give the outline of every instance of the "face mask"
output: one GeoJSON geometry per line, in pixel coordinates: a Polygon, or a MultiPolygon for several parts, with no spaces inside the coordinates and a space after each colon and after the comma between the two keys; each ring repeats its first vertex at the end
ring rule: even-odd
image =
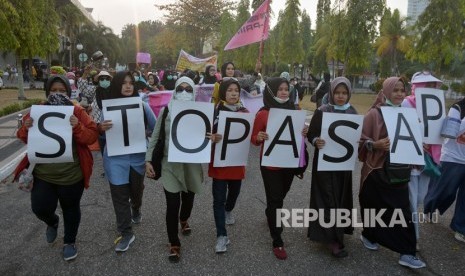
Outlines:
{"type": "Polygon", "coordinates": [[[167,78],[167,80],[172,80],[173,78],[173,76],[172,75],[168,75],[167,78]]]}
{"type": "Polygon", "coordinates": [[[140,77],[139,76],[135,76],[134,78],[136,82],[140,80],[140,77]]]}
{"type": "Polygon", "coordinates": [[[275,101],[276,101],[281,104],[282,104],[286,103],[289,99],[289,97],[285,99],[282,99],[277,97],[273,97],[275,101]]]}
{"type": "Polygon", "coordinates": [[[175,94],[175,98],[176,100],[185,101],[192,101],[193,97],[193,93],[190,93],[184,90],[182,91],[184,92],[178,93],[175,94]]]}
{"type": "Polygon", "coordinates": [[[99,83],[100,87],[105,88],[105,89],[109,87],[110,85],[110,81],[108,80],[100,80],[99,83]]]}
{"type": "Polygon", "coordinates": [[[346,110],[351,106],[350,103],[347,103],[341,106],[337,105],[334,105],[334,109],[337,110],[344,110],[344,111],[346,110]]]}
{"type": "Polygon", "coordinates": [[[177,76],[173,76],[173,78],[172,76],[173,80],[177,80],[177,76]]]}
{"type": "Polygon", "coordinates": [[[73,79],[69,79],[70,86],[72,86],[76,83],[75,82],[73,79]]]}

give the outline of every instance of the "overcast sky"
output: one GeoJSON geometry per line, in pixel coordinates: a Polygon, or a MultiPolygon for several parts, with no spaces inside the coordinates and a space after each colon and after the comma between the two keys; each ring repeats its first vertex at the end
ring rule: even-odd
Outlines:
{"type": "MultiPolygon", "coordinates": [[[[153,5],[158,4],[167,4],[177,2],[174,0],[100,0],[80,0],[80,1],[84,7],[94,8],[92,15],[95,20],[102,21],[107,26],[113,29],[114,33],[120,35],[122,27],[129,23],[137,24],[142,21],[149,20],[163,20],[163,14],[153,5]]],[[[301,10],[306,9],[312,21],[312,28],[315,27],[317,0],[301,0],[301,10]]],[[[407,16],[407,0],[387,0],[387,5],[392,9],[396,8],[400,10],[401,15],[407,16]]],[[[276,17],[280,10],[284,9],[286,0],[272,0],[272,9],[276,17]]],[[[274,26],[277,18],[272,18],[271,25],[274,26]]],[[[238,0],[234,0],[233,1],[238,2],[238,0]]]]}

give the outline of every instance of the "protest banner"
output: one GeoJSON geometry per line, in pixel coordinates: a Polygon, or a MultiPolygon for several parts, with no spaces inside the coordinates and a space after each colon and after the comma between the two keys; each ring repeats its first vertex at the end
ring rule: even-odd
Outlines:
{"type": "Polygon", "coordinates": [[[212,56],[207,58],[198,58],[193,56],[189,54],[183,50],[181,50],[178,59],[175,70],[179,72],[181,72],[185,70],[186,69],[190,69],[194,71],[203,72],[205,71],[205,69],[208,65],[212,65],[217,66],[217,59],[218,59],[217,55],[212,56]]]}
{"type": "Polygon", "coordinates": [[[429,144],[442,144],[443,140],[440,134],[444,119],[446,117],[444,92],[442,90],[429,88],[416,88],[415,90],[416,108],[419,119],[423,126],[422,137],[423,135],[423,142],[429,144]]]}

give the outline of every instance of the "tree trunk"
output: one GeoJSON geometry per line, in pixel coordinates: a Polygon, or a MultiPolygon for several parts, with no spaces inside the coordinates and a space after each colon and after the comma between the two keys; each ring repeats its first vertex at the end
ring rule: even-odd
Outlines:
{"type": "Polygon", "coordinates": [[[23,73],[21,60],[21,56],[18,52],[16,55],[16,60],[18,76],[17,82],[18,80],[18,100],[26,100],[25,94],[24,92],[23,73]]]}

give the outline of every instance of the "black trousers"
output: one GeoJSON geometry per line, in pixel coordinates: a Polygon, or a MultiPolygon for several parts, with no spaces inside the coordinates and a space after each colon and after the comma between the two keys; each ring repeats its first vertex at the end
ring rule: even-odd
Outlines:
{"type": "Polygon", "coordinates": [[[129,183],[121,185],[114,185],[110,183],[110,189],[117,222],[117,226],[118,232],[120,232],[122,236],[133,235],[132,226],[132,221],[131,208],[137,210],[141,209],[144,186],[144,175],[140,175],[131,167],[130,172],[129,183]]]}
{"type": "Polygon", "coordinates": [[[187,221],[190,217],[193,206],[195,194],[191,191],[185,192],[172,193],[164,189],[166,200],[166,223],[169,241],[172,246],[181,246],[178,234],[178,221],[187,221]]]}
{"type": "Polygon", "coordinates": [[[282,247],[284,244],[281,235],[283,231],[282,227],[276,227],[276,210],[282,208],[284,199],[290,189],[294,176],[293,169],[289,169],[285,168],[278,170],[270,170],[263,166],[260,168],[264,184],[266,195],[267,206],[265,211],[271,236],[273,240],[273,247],[282,247]]]}
{"type": "Polygon", "coordinates": [[[59,201],[63,213],[64,229],[64,244],[70,244],[75,243],[81,218],[80,203],[84,188],[84,179],[71,185],[61,185],[53,184],[37,178],[34,178],[34,184],[31,194],[31,207],[33,212],[39,219],[43,221],[49,226],[54,227],[58,227],[58,217],[55,213],[59,201]]]}

